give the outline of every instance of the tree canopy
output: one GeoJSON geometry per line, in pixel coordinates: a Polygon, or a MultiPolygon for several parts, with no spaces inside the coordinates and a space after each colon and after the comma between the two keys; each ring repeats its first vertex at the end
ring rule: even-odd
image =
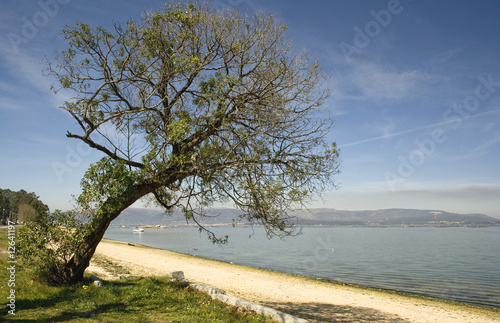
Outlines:
{"type": "Polygon", "coordinates": [[[38,196],[34,192],[28,193],[26,190],[22,189],[16,192],[9,189],[0,189],[0,213],[3,221],[9,218],[12,220],[25,221],[29,218],[34,219],[38,216],[45,216],[49,211],[49,207],[40,200],[38,196]]]}
{"type": "MultiPolygon", "coordinates": [[[[59,53],[47,66],[50,74],[56,76],[60,84],[53,89],[72,93],[73,97],[62,106],[76,121],[78,129],[67,132],[67,137],[79,139],[105,156],[90,167],[81,182],[82,192],[78,199],[79,206],[93,214],[92,229],[98,242],[110,221],[138,199],[148,195],[165,210],[182,209],[188,221],[198,221],[204,210],[216,203],[230,203],[243,211],[243,217],[255,223],[264,225],[269,235],[291,234],[292,224],[286,210],[300,208],[316,193],[334,185],[333,177],[338,171],[338,149],[325,138],[331,127],[331,122],[320,110],[330,93],[324,87],[325,76],[317,61],[311,61],[306,53],[292,50],[291,44],[285,35],[287,28],[272,16],[262,13],[248,19],[236,11],[214,11],[207,5],[197,4],[167,4],[162,11],[146,13],[142,21],[116,25],[110,30],[81,23],[62,29],[62,35],[69,45],[68,49],[59,53]]],[[[211,239],[219,240],[209,232],[211,239]]]]}

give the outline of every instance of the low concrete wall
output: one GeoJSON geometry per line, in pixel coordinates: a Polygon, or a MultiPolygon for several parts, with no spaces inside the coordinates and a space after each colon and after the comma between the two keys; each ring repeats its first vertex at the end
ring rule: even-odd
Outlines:
{"type": "Polygon", "coordinates": [[[269,316],[274,320],[278,322],[287,323],[305,323],[308,321],[294,316],[272,308],[264,306],[241,299],[232,296],[221,294],[213,294],[212,298],[219,300],[231,305],[245,308],[248,310],[254,311],[258,314],[269,316]]]}
{"type": "Polygon", "coordinates": [[[197,283],[192,283],[184,280],[184,273],[177,271],[169,274],[174,279],[187,284],[191,287],[208,294],[213,298],[231,305],[245,308],[258,314],[269,316],[274,320],[281,323],[305,323],[308,321],[272,308],[247,301],[233,296],[227,295],[225,291],[214,287],[197,283]]]}

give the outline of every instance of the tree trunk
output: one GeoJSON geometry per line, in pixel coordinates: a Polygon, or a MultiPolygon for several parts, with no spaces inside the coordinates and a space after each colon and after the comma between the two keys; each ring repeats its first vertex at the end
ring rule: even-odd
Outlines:
{"type": "Polygon", "coordinates": [[[111,221],[119,215],[118,213],[115,217],[106,217],[99,222],[97,227],[88,234],[82,241],[74,255],[66,266],[65,271],[70,283],[75,283],[83,280],[84,272],[89,265],[91,258],[92,258],[99,243],[102,239],[111,221]]]}
{"type": "Polygon", "coordinates": [[[64,277],[71,283],[75,283],[83,280],[84,272],[89,265],[91,259],[99,243],[102,239],[107,229],[112,221],[121,214],[121,212],[127,208],[143,196],[153,192],[161,186],[157,184],[142,184],[144,185],[135,186],[128,189],[120,196],[108,200],[103,204],[98,212],[99,215],[91,221],[89,233],[83,238],[74,255],[66,265],[64,269],[64,277]]]}

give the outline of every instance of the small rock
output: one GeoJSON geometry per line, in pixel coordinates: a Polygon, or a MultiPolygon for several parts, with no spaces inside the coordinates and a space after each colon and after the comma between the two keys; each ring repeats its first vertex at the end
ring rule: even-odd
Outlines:
{"type": "Polygon", "coordinates": [[[183,281],[184,279],[184,272],[182,271],[173,271],[169,273],[169,277],[170,276],[175,280],[179,281],[183,281]]]}
{"type": "Polygon", "coordinates": [[[92,274],[89,278],[93,283],[96,287],[100,287],[102,286],[102,282],[97,276],[93,275],[92,274]]]}

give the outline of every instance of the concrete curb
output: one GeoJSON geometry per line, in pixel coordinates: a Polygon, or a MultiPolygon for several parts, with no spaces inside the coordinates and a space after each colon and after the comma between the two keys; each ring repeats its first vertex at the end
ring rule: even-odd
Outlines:
{"type": "Polygon", "coordinates": [[[197,283],[192,283],[185,280],[183,272],[176,271],[168,274],[175,280],[182,282],[195,289],[209,295],[214,299],[221,301],[234,306],[246,308],[248,310],[256,312],[258,314],[269,316],[274,320],[281,323],[307,323],[308,321],[272,308],[247,301],[233,296],[227,295],[225,291],[214,287],[197,283]]]}

